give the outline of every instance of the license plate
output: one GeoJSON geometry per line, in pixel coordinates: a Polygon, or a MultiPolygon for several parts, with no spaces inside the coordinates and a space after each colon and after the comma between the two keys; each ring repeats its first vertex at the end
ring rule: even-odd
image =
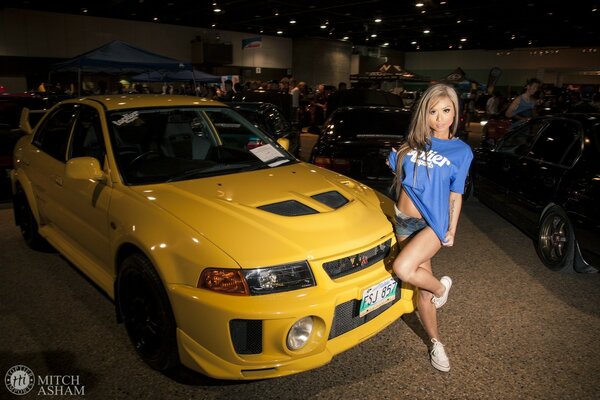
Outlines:
{"type": "Polygon", "coordinates": [[[359,314],[359,318],[394,300],[398,289],[398,282],[392,277],[367,289],[363,293],[362,300],[360,305],[359,314]]]}

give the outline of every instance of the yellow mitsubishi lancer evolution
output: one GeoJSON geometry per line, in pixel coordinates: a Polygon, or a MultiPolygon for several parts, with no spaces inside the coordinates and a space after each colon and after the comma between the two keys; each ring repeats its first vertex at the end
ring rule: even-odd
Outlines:
{"type": "Polygon", "coordinates": [[[187,96],[117,95],[69,99],[50,109],[33,130],[23,118],[22,127],[28,133],[17,143],[11,175],[16,221],[27,244],[36,249],[50,244],[114,299],[118,319],[122,322],[139,356],[151,367],[163,371],[181,364],[210,377],[225,379],[259,379],[283,376],[322,366],[336,355],[373,336],[402,315],[414,311],[412,287],[399,281],[390,270],[397,247],[389,215],[394,210],[391,201],[368,187],[339,174],[297,160],[285,150],[285,143],[278,143],[222,103],[187,96]]]}

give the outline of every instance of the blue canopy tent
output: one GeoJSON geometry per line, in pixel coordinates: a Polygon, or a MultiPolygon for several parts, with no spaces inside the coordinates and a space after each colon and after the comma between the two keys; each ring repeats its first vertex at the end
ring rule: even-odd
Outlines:
{"type": "Polygon", "coordinates": [[[132,77],[131,80],[137,82],[169,82],[190,81],[210,83],[218,83],[222,81],[220,76],[213,75],[194,69],[193,71],[189,70],[176,71],[176,72],[169,71],[161,72],[157,71],[141,73],[132,77]]]}
{"type": "Polygon", "coordinates": [[[133,46],[121,41],[115,40],[105,45],[85,53],[63,62],[57,63],[52,66],[52,72],[58,72],[73,71],[78,73],[78,87],[81,88],[81,72],[87,72],[96,73],[100,72],[107,73],[139,73],[152,71],[178,72],[188,70],[191,74],[192,67],[191,63],[180,61],[172,58],[159,55],[133,46]]]}

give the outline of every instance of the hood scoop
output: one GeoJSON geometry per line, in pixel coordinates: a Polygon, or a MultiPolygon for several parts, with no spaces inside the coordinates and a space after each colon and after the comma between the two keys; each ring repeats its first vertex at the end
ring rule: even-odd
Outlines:
{"type": "MultiPolygon", "coordinates": [[[[260,206],[257,208],[259,209],[279,215],[286,216],[298,216],[314,214],[318,213],[318,211],[296,200],[289,200],[260,206]]],[[[333,209],[337,209],[348,203],[347,199],[337,191],[331,191],[311,196],[311,197],[316,200],[333,209]]]]}

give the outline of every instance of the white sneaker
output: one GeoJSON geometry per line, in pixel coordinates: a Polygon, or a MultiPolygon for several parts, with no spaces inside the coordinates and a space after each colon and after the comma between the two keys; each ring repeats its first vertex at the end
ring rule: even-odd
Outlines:
{"type": "Polygon", "coordinates": [[[440,282],[444,285],[446,289],[444,293],[441,297],[437,297],[433,296],[431,300],[431,302],[435,305],[436,309],[438,309],[442,307],[447,301],[449,293],[449,291],[452,285],[452,281],[450,277],[446,276],[443,276],[440,280],[440,282]]]}
{"type": "Polygon", "coordinates": [[[445,352],[443,344],[436,339],[431,339],[432,345],[430,352],[430,360],[433,367],[440,371],[444,372],[448,372],[450,369],[450,365],[449,360],[445,352]]]}

